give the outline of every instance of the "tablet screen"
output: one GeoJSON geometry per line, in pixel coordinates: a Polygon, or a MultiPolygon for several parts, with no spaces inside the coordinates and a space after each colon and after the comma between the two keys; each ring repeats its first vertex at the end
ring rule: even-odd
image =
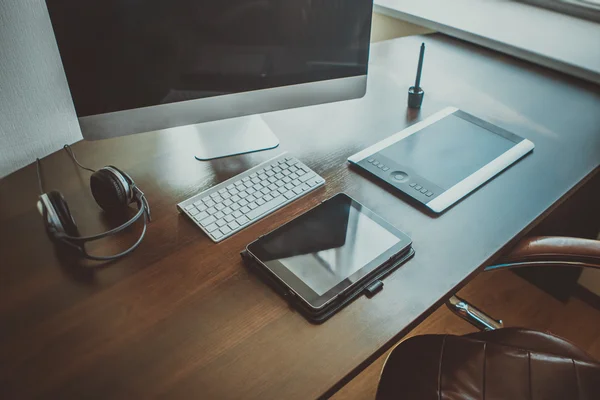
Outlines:
{"type": "MultiPolygon", "coordinates": [[[[266,266],[284,279],[291,274],[297,279],[289,279],[289,283],[299,280],[318,296],[323,296],[344,281],[350,285],[370,272],[368,266],[383,255],[395,254],[397,245],[403,241],[403,237],[381,223],[380,219],[347,196],[338,195],[258,241],[257,245],[249,247],[250,251],[258,257],[266,266]]],[[[381,263],[375,263],[372,267],[377,267],[381,263]]]]}

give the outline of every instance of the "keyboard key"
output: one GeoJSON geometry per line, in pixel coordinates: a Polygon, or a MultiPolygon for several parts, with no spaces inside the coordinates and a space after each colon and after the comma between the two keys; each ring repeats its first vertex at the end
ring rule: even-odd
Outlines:
{"type": "Polygon", "coordinates": [[[224,199],[228,199],[232,196],[231,195],[227,190],[223,195],[222,193],[222,198],[224,199]]]}
{"type": "MultiPolygon", "coordinates": [[[[278,190],[279,193],[282,194],[286,193],[288,190],[288,189],[284,187],[280,187],[278,190]]],[[[293,188],[293,185],[292,186],[293,188]]]]}
{"type": "Polygon", "coordinates": [[[233,218],[238,218],[242,216],[243,214],[238,210],[235,211],[231,214],[235,217],[233,218]]]}
{"type": "Polygon", "coordinates": [[[224,220],[220,220],[216,221],[217,226],[221,227],[225,225],[226,225],[226,221],[224,220]]]}
{"type": "Polygon", "coordinates": [[[256,192],[256,191],[257,190],[252,187],[249,188],[245,191],[249,194],[252,194],[256,192]]]}
{"type": "Polygon", "coordinates": [[[258,204],[254,202],[252,202],[248,204],[248,208],[250,208],[252,210],[258,207],[258,204]]]}
{"type": "Polygon", "coordinates": [[[240,225],[235,221],[230,222],[227,226],[231,229],[234,230],[240,227],[240,225]]]}
{"type": "Polygon", "coordinates": [[[218,240],[224,236],[220,231],[221,230],[217,230],[211,233],[211,234],[214,238],[214,239],[218,240]]]}
{"type": "Polygon", "coordinates": [[[296,197],[296,195],[293,191],[289,191],[284,194],[284,195],[286,199],[291,199],[295,197],[296,197]]]}
{"type": "Polygon", "coordinates": [[[431,197],[433,194],[434,193],[430,191],[426,193],[427,198],[428,197],[431,197]]]}
{"type": "Polygon", "coordinates": [[[225,221],[229,223],[230,222],[234,221],[235,218],[231,215],[226,215],[224,219],[225,219],[225,221]]]}
{"type": "Polygon", "coordinates": [[[214,200],[215,197],[219,196],[219,193],[217,192],[215,192],[211,194],[210,197],[214,200]]]}
{"type": "Polygon", "coordinates": [[[243,217],[238,218],[236,222],[237,222],[242,226],[249,222],[250,220],[245,216],[241,216],[243,217]]]}
{"type": "Polygon", "coordinates": [[[261,205],[265,203],[266,201],[267,200],[263,200],[261,197],[261,199],[257,199],[256,202],[256,204],[260,206],[261,205]]]}
{"type": "Polygon", "coordinates": [[[254,184],[250,181],[246,181],[245,183],[244,181],[244,186],[247,188],[251,187],[254,184]]]}
{"type": "Polygon", "coordinates": [[[295,194],[299,194],[303,192],[303,190],[299,187],[297,187],[293,189],[293,191],[295,194]]]}
{"type": "Polygon", "coordinates": [[[204,219],[210,215],[206,212],[201,212],[195,216],[199,218],[196,220],[200,221],[204,219]]]}
{"type": "Polygon", "coordinates": [[[196,207],[200,212],[206,211],[208,208],[204,203],[200,203],[202,204],[196,207]]]}
{"type": "Polygon", "coordinates": [[[223,218],[226,215],[222,212],[220,211],[215,214],[214,213],[214,218],[219,219],[223,218]]]}
{"type": "Polygon", "coordinates": [[[287,190],[291,190],[296,186],[290,182],[291,183],[286,184],[285,187],[287,190]]]}
{"type": "Polygon", "coordinates": [[[242,180],[242,182],[248,182],[250,179],[250,177],[244,177],[242,180]]]}
{"type": "Polygon", "coordinates": [[[194,216],[200,213],[196,208],[192,206],[192,209],[188,211],[191,216],[194,216]]]}
{"type": "Polygon", "coordinates": [[[242,207],[239,204],[235,203],[231,205],[230,208],[235,211],[240,209],[242,207]]]}
{"type": "Polygon", "coordinates": [[[205,202],[206,206],[209,207],[213,207],[216,203],[214,201],[210,200],[209,200],[205,202]]]}
{"type": "Polygon", "coordinates": [[[226,235],[232,232],[232,231],[228,226],[225,226],[221,227],[220,231],[225,235],[226,235]]]}
{"type": "Polygon", "coordinates": [[[214,223],[204,228],[210,233],[216,230],[217,228],[218,230],[218,226],[214,223]]]}
{"type": "Polygon", "coordinates": [[[249,202],[254,202],[256,199],[256,197],[252,195],[249,196],[245,199],[249,202]]]}
{"type": "Polygon", "coordinates": [[[223,188],[219,190],[219,191],[217,192],[221,194],[227,191],[227,189],[225,188],[223,188]]]}
{"type": "Polygon", "coordinates": [[[236,195],[235,195],[230,199],[235,203],[237,203],[241,198],[240,196],[236,195]]]}
{"type": "Polygon", "coordinates": [[[267,202],[265,201],[269,201],[274,198],[269,194],[266,194],[263,198],[264,201],[267,202]]]}
{"type": "Polygon", "coordinates": [[[284,203],[286,200],[284,196],[280,196],[273,199],[248,213],[247,217],[252,220],[255,219],[270,210],[284,203]]]}
{"type": "Polygon", "coordinates": [[[203,205],[203,203],[200,199],[199,201],[197,201],[193,204],[191,204],[185,207],[185,209],[189,211],[189,210],[198,206],[203,205]]]}
{"type": "Polygon", "coordinates": [[[285,183],[289,183],[293,180],[287,176],[283,178],[283,180],[285,183]]]}
{"type": "Polygon", "coordinates": [[[257,173],[253,173],[250,175],[249,176],[251,179],[256,177],[259,175],[257,173]]]}
{"type": "Polygon", "coordinates": [[[211,215],[216,213],[217,212],[216,208],[212,207],[211,207],[207,209],[206,212],[211,215]]]}
{"type": "Polygon", "coordinates": [[[243,207],[239,210],[244,214],[248,214],[246,213],[250,212],[250,209],[246,206],[243,207]]]}
{"type": "Polygon", "coordinates": [[[310,187],[305,183],[306,184],[302,184],[300,187],[301,190],[302,188],[302,191],[305,191],[309,189],[310,187]]]}
{"type": "Polygon", "coordinates": [[[242,205],[242,207],[247,205],[248,203],[249,202],[244,199],[241,199],[238,203],[241,207],[242,205]]]}
{"type": "Polygon", "coordinates": [[[239,193],[239,190],[235,188],[229,191],[229,193],[233,196],[234,196],[239,193]]]}
{"type": "Polygon", "coordinates": [[[214,216],[210,216],[206,218],[200,221],[199,221],[202,226],[207,226],[215,222],[216,222],[216,218],[214,216]]]}
{"type": "Polygon", "coordinates": [[[414,188],[417,184],[413,182],[413,184],[412,182],[409,186],[414,188]]]}
{"type": "Polygon", "coordinates": [[[424,194],[428,192],[428,190],[424,188],[419,191],[424,194]]]}
{"type": "Polygon", "coordinates": [[[215,208],[220,211],[221,210],[226,207],[221,203],[219,203],[215,205],[215,208]]]}
{"type": "Polygon", "coordinates": [[[223,202],[224,200],[221,196],[217,196],[212,200],[216,201],[214,202],[217,203],[217,204],[223,202]]]}
{"type": "Polygon", "coordinates": [[[304,183],[305,182],[312,178],[316,176],[316,174],[312,173],[307,173],[302,176],[301,176],[299,180],[304,183]]]}
{"type": "Polygon", "coordinates": [[[233,203],[234,202],[230,199],[228,199],[224,201],[223,204],[227,207],[231,206],[233,203]]]}

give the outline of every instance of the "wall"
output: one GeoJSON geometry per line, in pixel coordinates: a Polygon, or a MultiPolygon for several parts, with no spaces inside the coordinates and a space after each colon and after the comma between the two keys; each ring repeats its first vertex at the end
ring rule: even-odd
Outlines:
{"type": "Polygon", "coordinates": [[[81,134],[60,60],[44,0],[0,0],[0,178],[32,162],[35,158],[44,156],[60,148],[64,143],[72,143],[81,139],[81,134]]]}

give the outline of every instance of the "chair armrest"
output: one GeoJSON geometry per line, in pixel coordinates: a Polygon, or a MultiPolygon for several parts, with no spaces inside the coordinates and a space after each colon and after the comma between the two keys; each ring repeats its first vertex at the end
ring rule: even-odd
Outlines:
{"type": "Polygon", "coordinates": [[[549,265],[553,266],[563,266],[600,268],[600,241],[587,239],[564,237],[530,237],[519,242],[513,250],[499,261],[499,265],[489,267],[485,270],[491,270],[505,268],[549,265]]]}

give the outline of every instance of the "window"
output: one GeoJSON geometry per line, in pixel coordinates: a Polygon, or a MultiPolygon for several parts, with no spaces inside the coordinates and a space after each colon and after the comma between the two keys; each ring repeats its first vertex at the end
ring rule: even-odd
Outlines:
{"type": "Polygon", "coordinates": [[[526,3],[529,3],[538,6],[546,8],[551,10],[596,22],[600,22],[600,0],[522,0],[526,3]]]}

